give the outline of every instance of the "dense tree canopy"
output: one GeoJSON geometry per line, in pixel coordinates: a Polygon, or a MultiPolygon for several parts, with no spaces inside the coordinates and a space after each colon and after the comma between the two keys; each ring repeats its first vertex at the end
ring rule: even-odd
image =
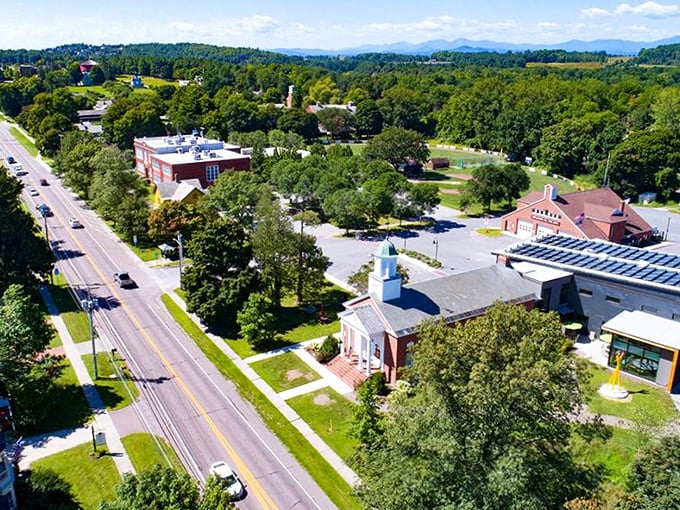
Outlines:
{"type": "Polygon", "coordinates": [[[413,350],[413,368],[407,373],[414,386],[407,392],[397,392],[391,399],[382,426],[384,433],[369,450],[360,450],[356,459],[362,481],[356,493],[366,507],[388,509],[486,508],[559,509],[569,499],[587,493],[596,481],[571,459],[568,447],[571,432],[570,414],[584,401],[575,361],[562,353],[563,338],[558,317],[512,305],[495,304],[486,315],[450,328],[442,323],[428,322],[419,327],[419,339],[413,350]]]}

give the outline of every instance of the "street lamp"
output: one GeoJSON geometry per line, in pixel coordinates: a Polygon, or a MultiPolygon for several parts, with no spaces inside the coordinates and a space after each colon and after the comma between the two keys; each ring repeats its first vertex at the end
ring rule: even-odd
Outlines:
{"type": "Polygon", "coordinates": [[[98,380],[98,373],[95,341],[93,321],[93,311],[98,307],[98,300],[92,297],[88,287],[87,298],[82,300],[81,303],[82,308],[88,313],[90,337],[90,339],[92,350],[94,374],[94,379],[98,380]]]}
{"type": "Polygon", "coordinates": [[[177,243],[178,243],[179,257],[179,282],[180,290],[182,287],[182,283],[181,279],[182,277],[183,255],[183,237],[181,233],[182,232],[178,232],[176,239],[177,243]]]}
{"type": "Polygon", "coordinates": [[[434,256],[435,261],[438,261],[438,247],[439,243],[438,239],[434,239],[433,242],[433,243],[435,246],[435,258],[434,256]]]}

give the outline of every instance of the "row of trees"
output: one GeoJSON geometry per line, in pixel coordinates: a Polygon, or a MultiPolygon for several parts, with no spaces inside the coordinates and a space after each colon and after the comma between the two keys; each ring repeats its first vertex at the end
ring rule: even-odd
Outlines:
{"type": "Polygon", "coordinates": [[[9,175],[5,168],[0,165],[0,386],[3,396],[10,395],[12,399],[14,424],[23,432],[31,432],[52,412],[57,401],[54,397],[55,381],[61,372],[62,367],[58,358],[44,353],[50,342],[53,334],[51,326],[45,321],[37,290],[38,278],[49,273],[53,262],[53,256],[32,217],[22,206],[20,201],[21,183],[9,175]]]}
{"type": "MultiPolygon", "coordinates": [[[[647,69],[628,64],[607,65],[601,69],[489,68],[473,65],[461,67],[403,62],[399,64],[359,57],[351,72],[340,73],[306,63],[258,63],[238,64],[221,62],[216,58],[199,66],[185,58],[158,57],[187,77],[202,76],[202,84],[176,88],[165,85],[143,99],[131,96],[110,112],[105,131],[108,140],[127,148],[133,136],[190,130],[200,126],[225,140],[237,132],[270,131],[274,129],[296,133],[309,141],[318,135],[319,120],[335,137],[353,134],[373,136],[387,127],[401,127],[450,142],[509,153],[521,159],[528,155],[551,171],[566,175],[589,174],[600,184],[609,158],[609,185],[622,194],[649,190],[668,193],[663,184],[676,178],[678,168],[670,157],[665,159],[649,179],[628,175],[626,154],[645,158],[652,148],[644,146],[651,131],[668,130],[675,144],[680,115],[680,100],[675,87],[679,77],[671,70],[647,69]],[[323,109],[316,115],[303,111],[306,104],[353,101],[358,108],[353,115],[342,109],[323,109]],[[289,84],[295,85],[293,109],[281,109],[273,105],[283,101],[289,84]],[[160,122],[160,115],[167,115],[168,126],[160,122]],[[627,141],[638,136],[638,144],[627,141]]],[[[37,94],[51,91],[72,81],[71,62],[64,62],[62,70],[48,67],[42,75],[0,84],[0,108],[14,116],[34,102],[37,94]]],[[[120,66],[103,57],[102,67],[111,66],[118,72],[129,71],[142,56],[121,57],[120,66]]],[[[51,115],[42,106],[25,121],[37,136],[41,132],[40,123],[51,115]]],[[[62,129],[62,116],[45,122],[46,131],[62,129]]],[[[175,47],[167,55],[204,49],[189,46],[175,47]]],[[[110,89],[117,92],[130,89],[120,84],[110,89]]],[[[547,59],[564,57],[550,53],[547,59]]],[[[48,150],[55,144],[45,143],[48,150]]]]}

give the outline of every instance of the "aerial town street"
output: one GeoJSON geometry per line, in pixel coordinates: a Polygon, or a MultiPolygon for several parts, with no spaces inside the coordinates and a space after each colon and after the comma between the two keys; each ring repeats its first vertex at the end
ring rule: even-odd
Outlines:
{"type": "MultiPolygon", "coordinates": [[[[228,459],[244,482],[248,496],[238,504],[242,508],[330,508],[334,506],[313,480],[266,427],[251,406],[241,398],[232,383],[224,378],[169,315],[160,299],[163,292],[144,264],[134,256],[94,213],[62,186],[59,180],[27,152],[8,132],[8,125],[3,122],[0,126],[0,148],[4,154],[13,154],[29,172],[22,181],[37,188],[39,179],[47,179],[50,186],[40,187],[40,197],[24,197],[31,206],[39,201],[47,204],[55,214],[47,220],[50,241],[59,259],[57,266],[84,298],[88,291],[99,300],[101,307],[95,314],[95,326],[123,354],[140,389],[143,413],[153,423],[152,432],[161,431],[175,449],[189,472],[199,480],[204,480],[212,463],[228,459]],[[121,289],[113,281],[113,273],[127,270],[139,286],[134,289],[121,289]],[[77,217],[85,228],[72,230],[67,223],[69,217],[77,217]]],[[[116,424],[124,428],[128,424],[116,424]]]]}

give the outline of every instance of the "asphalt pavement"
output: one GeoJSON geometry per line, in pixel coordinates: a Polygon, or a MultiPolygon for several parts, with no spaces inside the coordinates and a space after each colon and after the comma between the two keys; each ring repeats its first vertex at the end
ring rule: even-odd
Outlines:
{"type": "Polygon", "coordinates": [[[29,172],[21,180],[39,190],[39,197],[23,196],[33,213],[37,202],[46,203],[55,214],[46,220],[51,243],[59,259],[57,268],[79,292],[81,299],[89,293],[99,301],[101,307],[93,314],[98,334],[115,346],[125,359],[140,391],[140,397],[151,411],[143,417],[156,422],[149,432],[160,430],[173,447],[189,472],[200,481],[204,480],[212,463],[219,460],[227,460],[244,481],[248,494],[239,504],[239,508],[334,508],[332,502],[269,429],[249,403],[243,400],[231,381],[226,380],[168,313],[160,298],[163,290],[149,274],[149,270],[82,201],[77,200],[45,166],[30,156],[9,133],[9,124],[0,121],[0,151],[3,155],[12,154],[29,172]],[[119,289],[112,283],[112,273],[126,269],[139,285],[137,289],[119,289]],[[85,227],[76,231],[68,227],[67,220],[76,216],[85,227]],[[39,186],[38,179],[47,179],[48,186],[39,186]]]}

